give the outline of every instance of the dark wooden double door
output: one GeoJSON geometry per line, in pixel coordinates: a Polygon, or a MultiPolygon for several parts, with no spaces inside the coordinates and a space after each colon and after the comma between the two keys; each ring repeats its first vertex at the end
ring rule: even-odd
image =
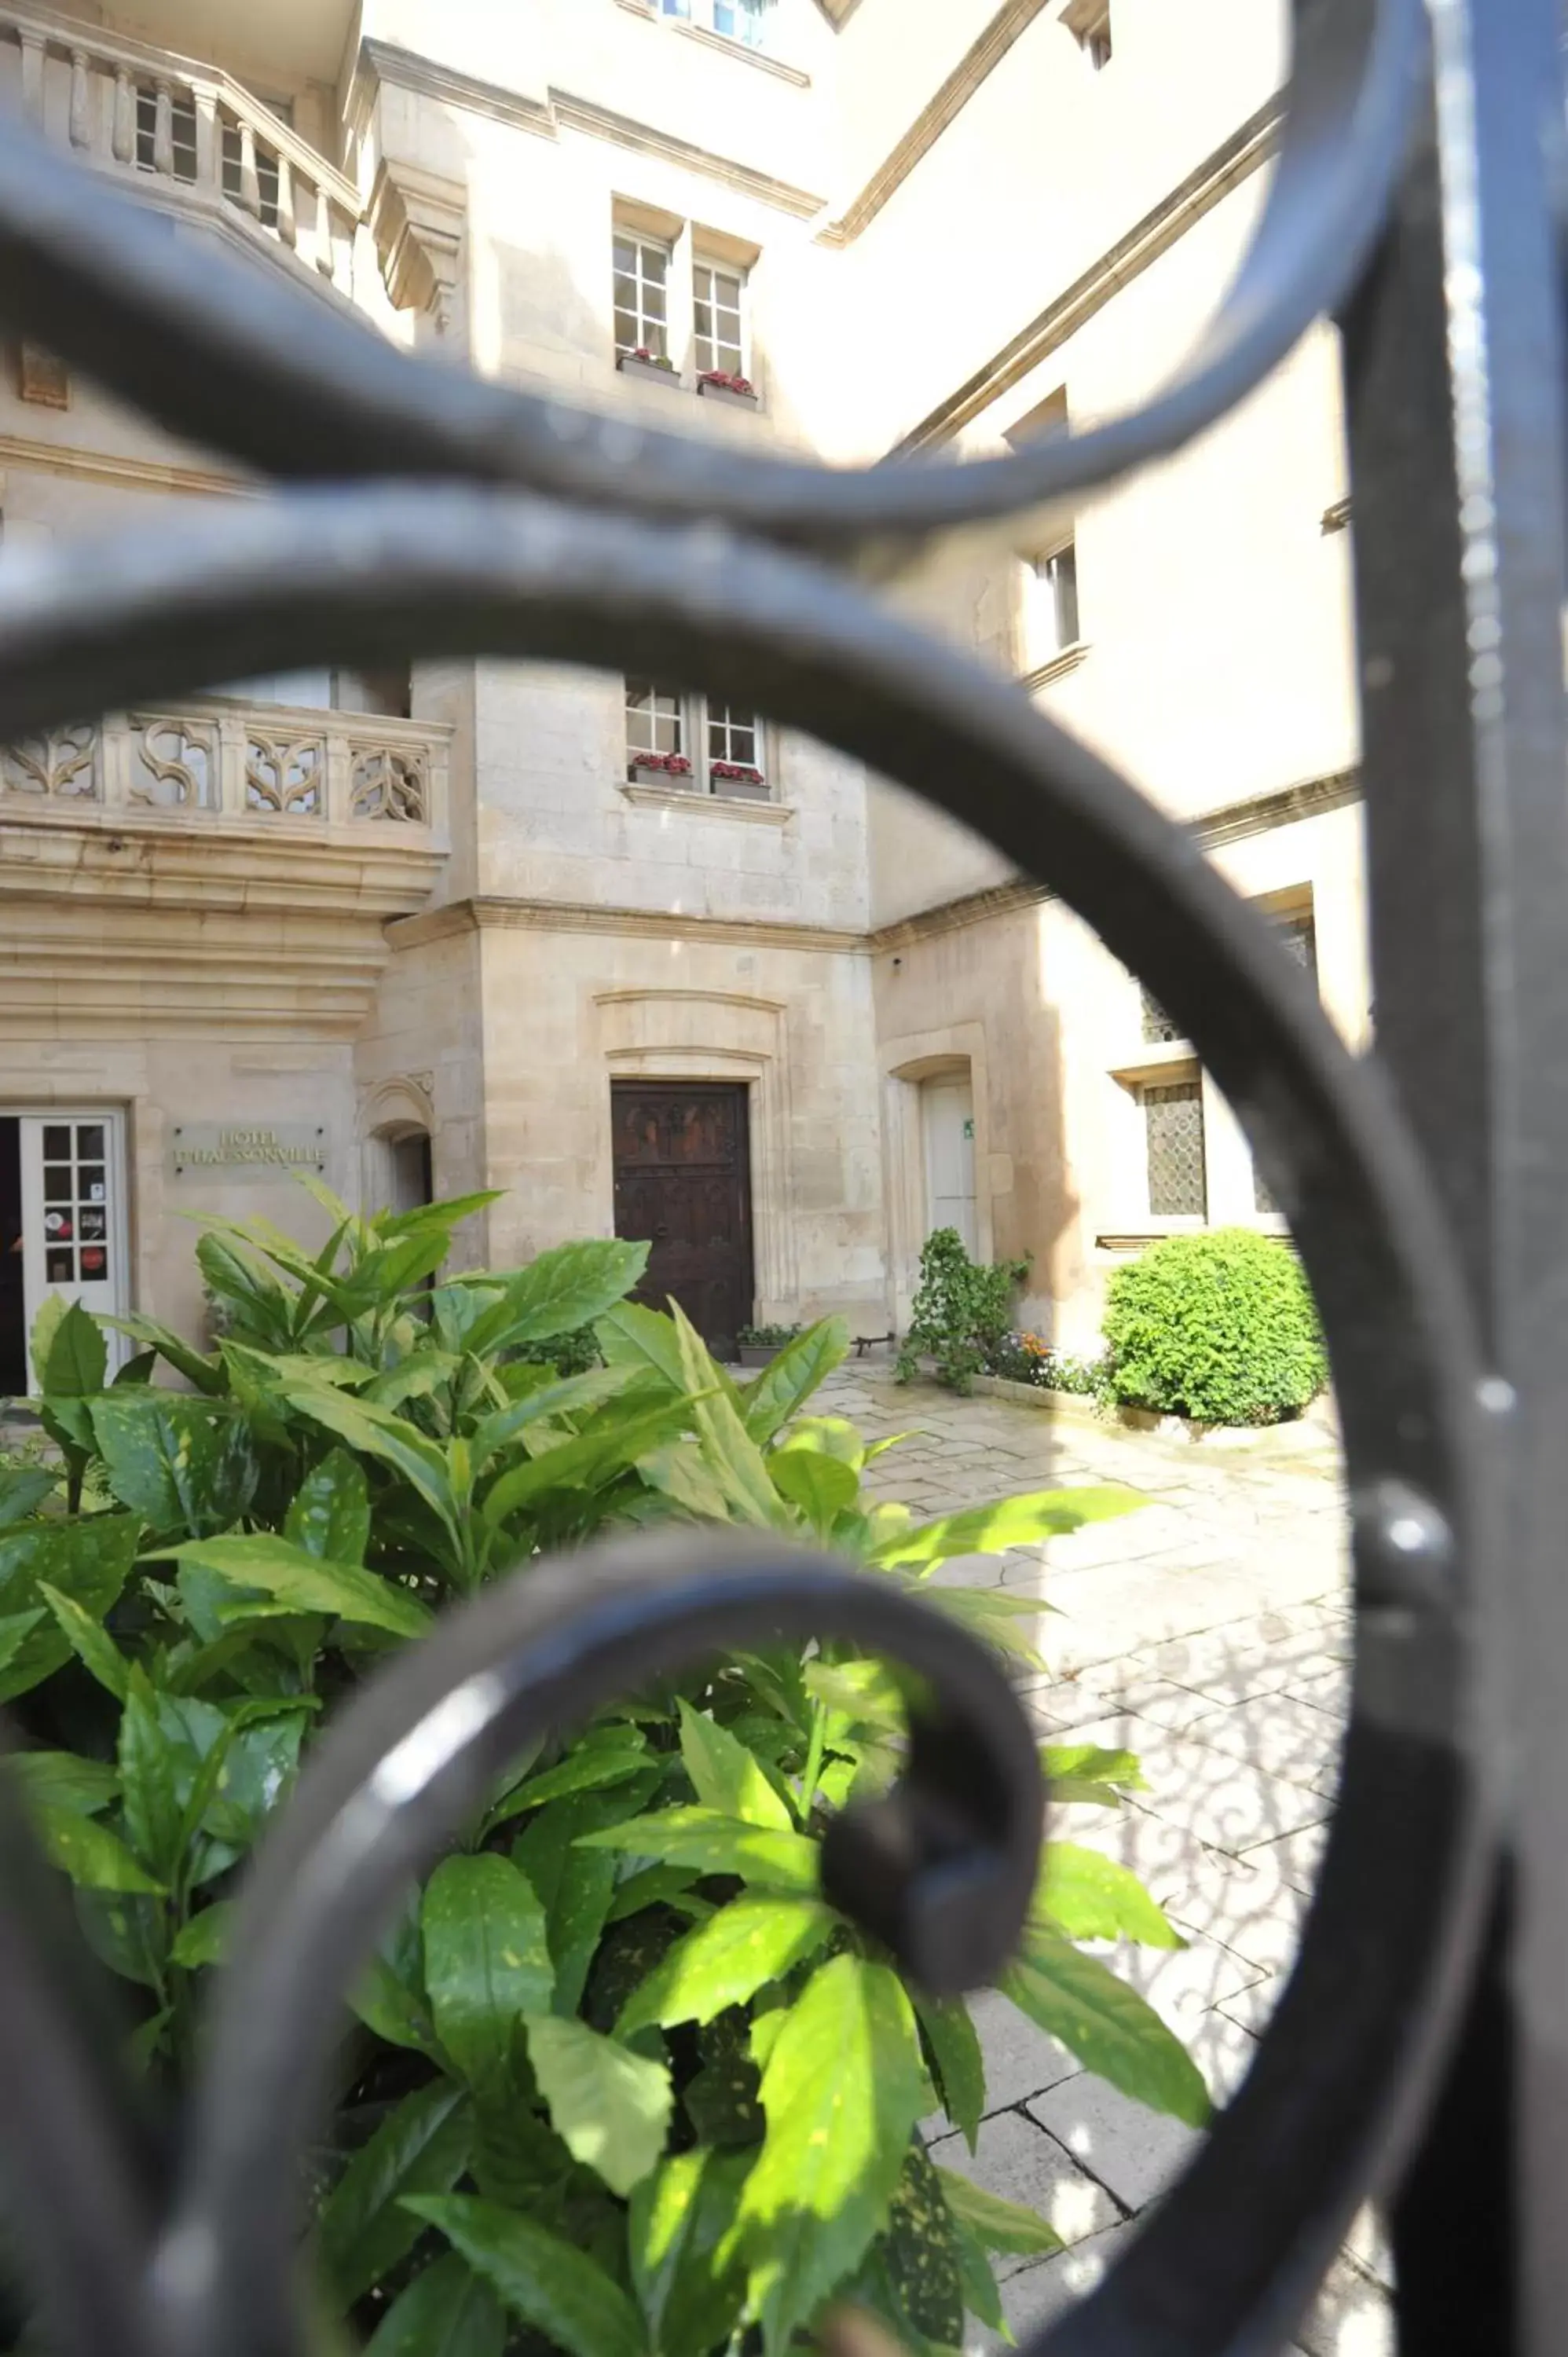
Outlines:
{"type": "Polygon", "coordinates": [[[648,1270],[635,1298],[662,1309],[672,1297],[717,1356],[732,1351],[738,1330],[752,1320],[754,1287],[749,1171],[748,1093],[744,1083],[612,1082],[615,1223],[617,1236],[652,1243],[648,1270]]]}

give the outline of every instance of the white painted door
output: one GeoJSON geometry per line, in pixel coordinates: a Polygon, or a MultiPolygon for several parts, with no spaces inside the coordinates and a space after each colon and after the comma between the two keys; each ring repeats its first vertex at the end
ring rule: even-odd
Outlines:
{"type": "Polygon", "coordinates": [[[928,1233],[944,1226],[956,1229],[972,1256],[978,1256],[972,1085],[967,1075],[927,1080],[921,1089],[928,1188],[928,1233]]]}
{"type": "MultiPolygon", "coordinates": [[[[48,1295],[60,1294],[96,1313],[119,1315],[128,1300],[125,1263],[127,1242],[123,1119],[114,1112],[54,1110],[44,1115],[23,1115],[20,1120],[24,1297],[28,1330],[48,1295]]],[[[110,1336],[110,1364],[116,1367],[124,1359],[123,1338],[110,1336]]]]}

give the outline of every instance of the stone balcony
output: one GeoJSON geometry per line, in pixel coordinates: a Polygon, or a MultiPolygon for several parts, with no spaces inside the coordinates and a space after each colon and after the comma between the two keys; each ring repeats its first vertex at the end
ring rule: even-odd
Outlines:
{"type": "Polygon", "coordinates": [[[424,909],[439,879],[447,850],[451,729],[438,724],[212,696],[132,711],[0,748],[0,1006],[8,1023],[94,1031],[172,1028],[210,1017],[215,1002],[234,1025],[350,1037],[363,1020],[387,955],[386,923],[424,909]]]}
{"type": "Polygon", "coordinates": [[[262,248],[352,300],[357,242],[364,210],[355,185],[233,78],[222,70],[69,16],[3,5],[0,0],[0,104],[8,101],[48,138],[166,210],[195,219],[241,247],[262,248]]]}

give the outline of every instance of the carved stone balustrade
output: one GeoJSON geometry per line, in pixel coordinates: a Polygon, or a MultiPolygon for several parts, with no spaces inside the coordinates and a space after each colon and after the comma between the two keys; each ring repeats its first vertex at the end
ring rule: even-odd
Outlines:
{"type": "Polygon", "coordinates": [[[17,107],[35,126],[88,165],[133,182],[161,203],[205,219],[227,235],[283,249],[347,297],[353,294],[354,245],[364,210],[354,184],[227,72],[76,19],[0,5],[0,100],[17,107]]]}

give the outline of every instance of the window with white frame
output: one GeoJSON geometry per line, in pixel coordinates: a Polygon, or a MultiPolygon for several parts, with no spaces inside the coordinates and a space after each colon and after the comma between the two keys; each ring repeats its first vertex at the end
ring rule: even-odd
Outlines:
{"type": "Polygon", "coordinates": [[[669,359],[668,296],[671,256],[669,248],[658,240],[632,231],[618,230],[613,240],[613,277],[615,342],[618,354],[629,355],[645,352],[656,360],[669,359]]]}
{"type": "Polygon", "coordinates": [[[744,272],[734,266],[698,258],[693,266],[693,317],[696,366],[700,374],[720,373],[743,378],[747,374],[745,313],[746,282],[744,272]]]}
{"type": "MultiPolygon", "coordinates": [[[[194,99],[175,95],[170,100],[170,124],[173,178],[180,182],[194,183],[197,177],[197,119],[194,99]]],[[[156,169],[156,156],[158,91],[155,85],[138,85],[135,94],[136,114],[135,156],[137,168],[149,173],[156,169]]]]}
{"type": "Polygon", "coordinates": [[[761,48],[766,46],[766,26],[774,0],[660,0],[660,12],[663,16],[694,23],[747,47],[761,48]]]}
{"type": "Polygon", "coordinates": [[[763,759],[763,726],[754,712],[721,700],[685,696],[677,689],[651,681],[628,678],[626,683],[626,756],[628,780],[656,781],[720,796],[757,800],[769,796],[763,759]]]}
{"type": "MultiPolygon", "coordinates": [[[[226,122],[221,125],[221,182],[224,195],[236,204],[243,204],[243,150],[240,125],[226,122]]],[[[277,156],[258,142],[254,148],[261,220],[265,227],[276,227],[278,220],[280,178],[277,156]]],[[[268,110],[291,128],[295,120],[293,100],[271,97],[263,101],[268,110]]]]}
{"type": "Polygon", "coordinates": [[[1028,565],[1027,625],[1028,656],[1031,665],[1038,665],[1079,644],[1081,636],[1076,544],[1070,535],[1037,554],[1028,565]]]}

